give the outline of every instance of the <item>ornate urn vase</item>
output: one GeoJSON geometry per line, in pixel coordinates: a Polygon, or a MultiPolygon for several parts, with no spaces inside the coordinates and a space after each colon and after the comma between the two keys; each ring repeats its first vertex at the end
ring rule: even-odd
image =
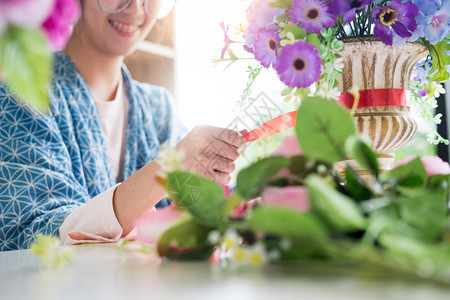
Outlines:
{"type": "Polygon", "coordinates": [[[412,70],[418,61],[425,57],[428,52],[426,47],[418,43],[407,43],[399,47],[385,45],[379,39],[370,37],[343,38],[344,48],[340,53],[344,61],[344,68],[342,76],[338,79],[339,83],[339,89],[342,94],[339,101],[348,109],[352,109],[355,98],[351,92],[353,88],[359,89],[359,98],[353,118],[359,131],[369,137],[375,150],[381,171],[388,170],[395,157],[394,152],[407,144],[414,136],[417,131],[417,126],[410,113],[409,100],[410,79],[412,70]]]}

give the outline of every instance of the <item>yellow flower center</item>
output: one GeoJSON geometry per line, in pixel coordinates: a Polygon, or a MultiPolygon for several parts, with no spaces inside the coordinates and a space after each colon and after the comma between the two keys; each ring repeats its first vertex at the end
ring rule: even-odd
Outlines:
{"type": "Polygon", "coordinates": [[[235,242],[232,238],[228,237],[227,237],[224,239],[224,243],[225,247],[227,250],[230,249],[234,247],[236,243],[235,242]]]}
{"type": "Polygon", "coordinates": [[[389,26],[393,24],[397,21],[398,21],[398,17],[397,19],[398,14],[396,10],[389,8],[388,8],[384,10],[379,14],[379,17],[380,21],[383,25],[388,26],[389,26]]]}
{"type": "Polygon", "coordinates": [[[309,20],[316,20],[320,15],[320,10],[314,6],[306,11],[305,15],[308,19],[309,20]]]}
{"type": "Polygon", "coordinates": [[[256,252],[257,253],[252,253],[250,256],[250,261],[251,265],[258,266],[262,265],[263,263],[263,258],[261,254],[256,252]]]}
{"type": "Polygon", "coordinates": [[[237,261],[243,261],[245,259],[246,253],[244,249],[240,248],[239,248],[235,250],[234,255],[234,259],[237,261]]]}

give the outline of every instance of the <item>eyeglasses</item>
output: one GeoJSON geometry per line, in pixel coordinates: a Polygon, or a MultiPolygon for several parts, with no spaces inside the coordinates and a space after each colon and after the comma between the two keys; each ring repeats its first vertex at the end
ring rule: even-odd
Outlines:
{"type": "MultiPolygon", "coordinates": [[[[157,19],[161,19],[169,14],[173,8],[175,0],[143,0],[143,6],[145,11],[149,17],[157,19]]],[[[102,11],[112,14],[121,12],[128,8],[133,0],[97,0],[99,6],[102,11]]]]}

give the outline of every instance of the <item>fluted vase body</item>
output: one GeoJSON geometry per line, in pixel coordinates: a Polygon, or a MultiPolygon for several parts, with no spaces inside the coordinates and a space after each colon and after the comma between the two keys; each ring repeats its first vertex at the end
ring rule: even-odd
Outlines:
{"type": "Polygon", "coordinates": [[[372,142],[382,171],[389,169],[391,163],[394,159],[394,152],[407,144],[413,138],[417,131],[417,125],[410,113],[409,100],[410,79],[413,68],[419,60],[425,57],[428,52],[427,48],[418,43],[406,43],[401,47],[387,46],[377,39],[372,37],[363,37],[359,38],[343,38],[344,48],[340,53],[344,61],[344,70],[342,76],[338,79],[340,93],[350,92],[355,87],[361,90],[399,89],[404,90],[407,101],[400,104],[396,99],[376,99],[375,103],[384,103],[358,108],[355,113],[354,118],[356,125],[360,132],[368,136],[372,142]]]}

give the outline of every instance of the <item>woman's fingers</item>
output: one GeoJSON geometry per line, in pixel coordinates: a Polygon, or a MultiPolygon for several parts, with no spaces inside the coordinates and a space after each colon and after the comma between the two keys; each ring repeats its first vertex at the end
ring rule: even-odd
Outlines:
{"type": "Polygon", "coordinates": [[[233,130],[221,128],[216,128],[217,134],[216,132],[215,136],[217,139],[222,141],[239,149],[245,147],[246,143],[245,139],[244,138],[240,133],[233,130]]]}
{"type": "Polygon", "coordinates": [[[224,185],[228,184],[230,182],[231,178],[230,174],[217,171],[216,170],[215,175],[213,181],[214,181],[219,184],[224,185]]]}

